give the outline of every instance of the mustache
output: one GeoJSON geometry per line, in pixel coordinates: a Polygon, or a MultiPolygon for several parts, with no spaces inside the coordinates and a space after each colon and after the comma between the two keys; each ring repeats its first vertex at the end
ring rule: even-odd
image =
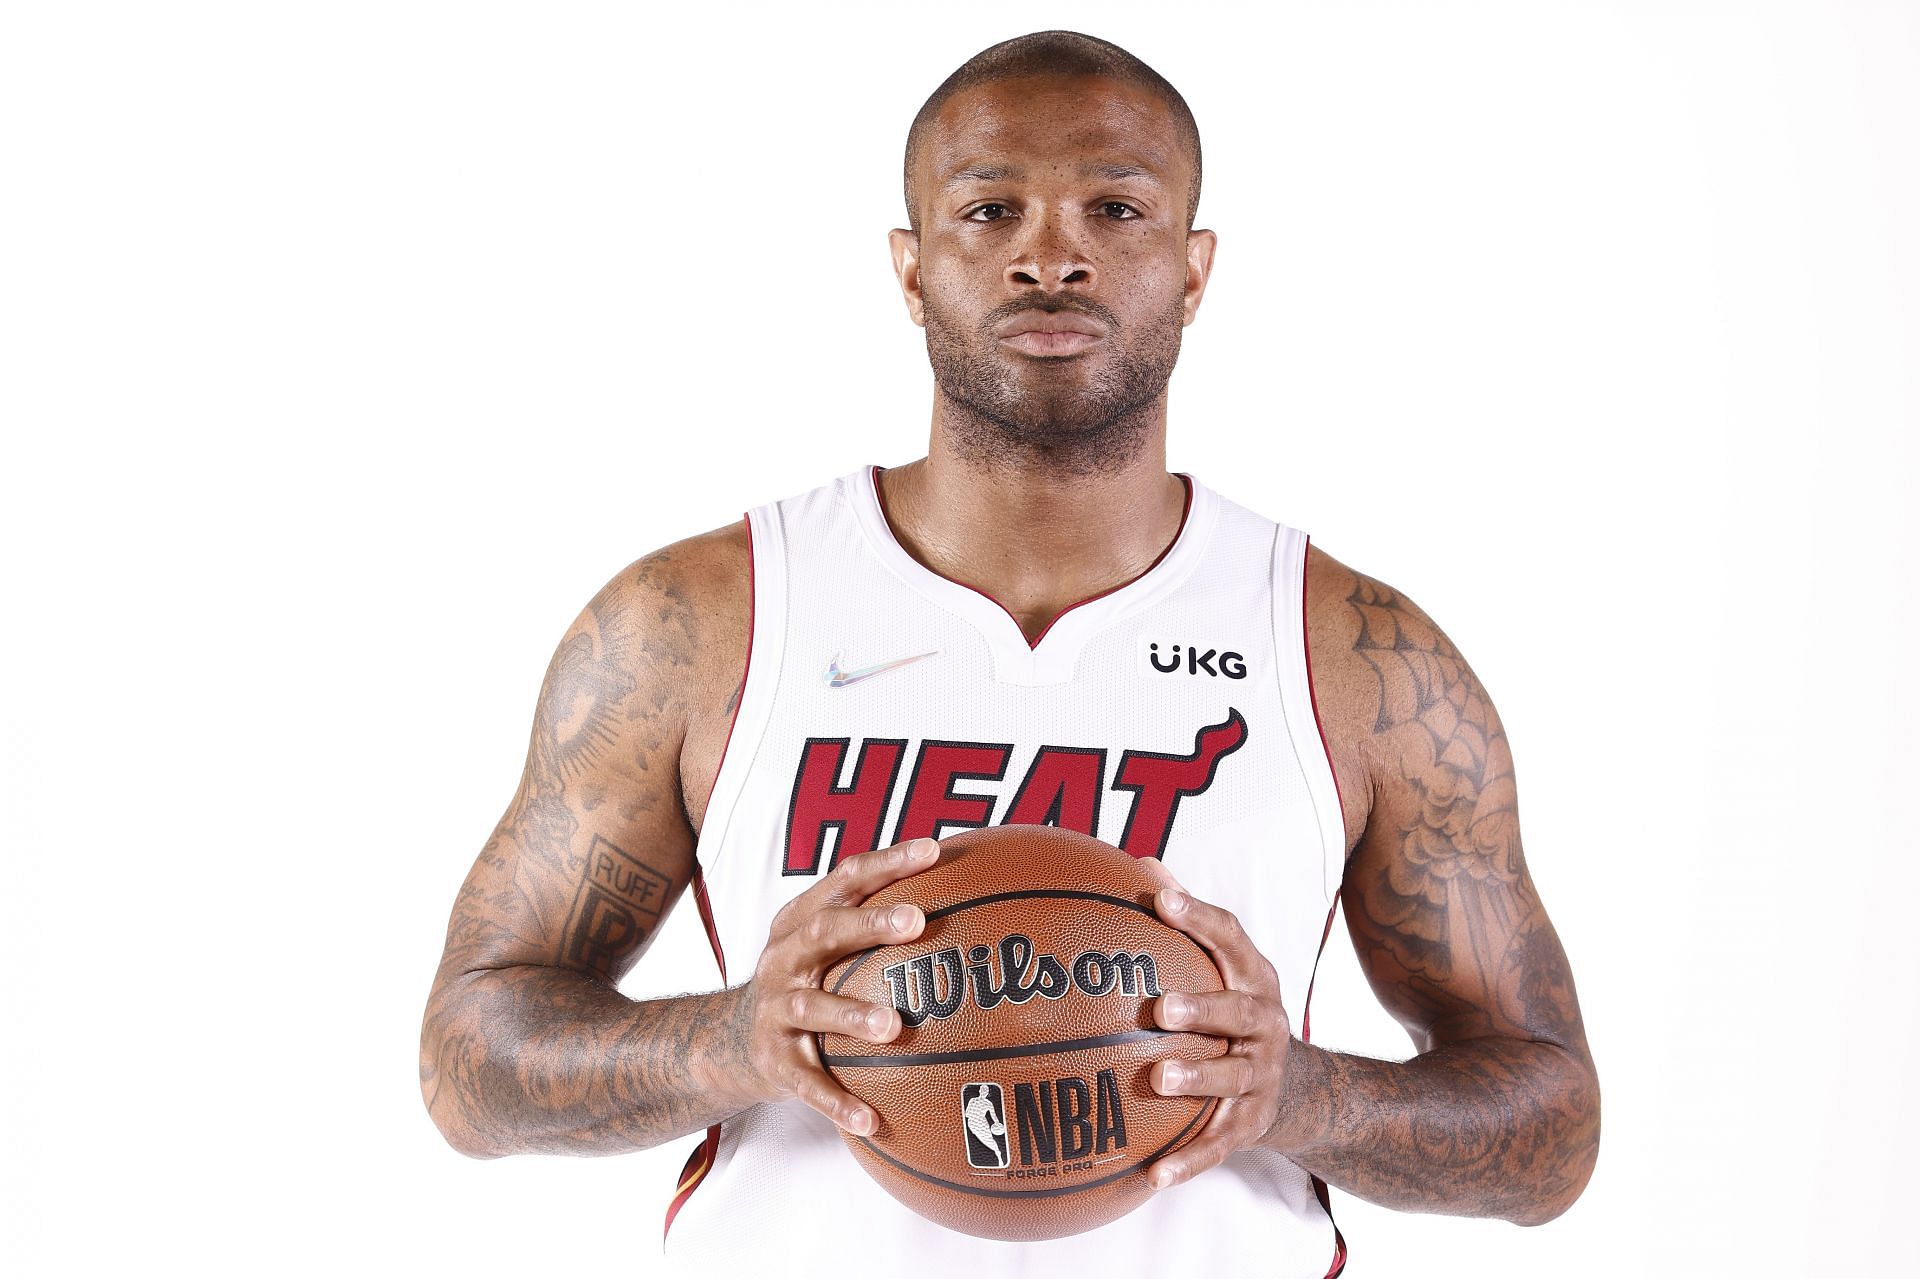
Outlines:
{"type": "Polygon", "coordinates": [[[1089,316],[1101,322],[1111,331],[1118,331],[1121,327],[1115,315],[1109,308],[1088,299],[1072,298],[1051,298],[1038,296],[1006,302],[992,309],[981,321],[981,330],[990,332],[1019,312],[1032,311],[1051,313],[1070,311],[1089,316]]]}

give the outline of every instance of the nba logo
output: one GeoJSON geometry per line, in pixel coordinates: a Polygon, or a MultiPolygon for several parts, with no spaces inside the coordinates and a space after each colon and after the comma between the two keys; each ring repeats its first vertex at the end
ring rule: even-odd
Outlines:
{"type": "Polygon", "coordinates": [[[1003,1169],[1009,1166],[1009,1145],[1006,1126],[1002,1087],[997,1083],[980,1082],[964,1084],[962,1098],[962,1125],[965,1135],[969,1165],[974,1168],[1003,1169]]]}

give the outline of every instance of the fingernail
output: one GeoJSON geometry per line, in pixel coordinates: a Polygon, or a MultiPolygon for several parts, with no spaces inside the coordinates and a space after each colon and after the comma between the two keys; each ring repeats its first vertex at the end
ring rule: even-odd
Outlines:
{"type": "Polygon", "coordinates": [[[1182,1086],[1186,1081],[1186,1072],[1178,1065],[1171,1063],[1163,1064],[1163,1078],[1164,1086],[1170,1089],[1176,1089],[1182,1086]]]}
{"type": "Polygon", "coordinates": [[[915,840],[910,847],[910,857],[916,860],[922,860],[930,858],[936,854],[938,850],[937,842],[930,839],[915,840]]]}
{"type": "Polygon", "coordinates": [[[1170,994],[1164,997],[1163,1012],[1164,1018],[1170,1022],[1177,1022],[1184,1021],[1191,1012],[1191,1003],[1184,997],[1177,994],[1170,994]]]}
{"type": "Polygon", "coordinates": [[[1177,890],[1166,890],[1164,896],[1164,906],[1170,913],[1177,913],[1184,910],[1188,903],[1187,897],[1177,890]]]}
{"type": "Polygon", "coordinates": [[[1169,1166],[1163,1165],[1156,1168],[1151,1177],[1152,1185],[1157,1189],[1162,1189],[1172,1184],[1175,1179],[1175,1170],[1169,1166]]]}
{"type": "Polygon", "coordinates": [[[893,907],[888,916],[891,928],[896,931],[904,931],[912,926],[914,914],[914,907],[904,904],[893,907]]]}
{"type": "Polygon", "coordinates": [[[873,1010],[866,1015],[866,1021],[872,1033],[877,1034],[883,1034],[888,1026],[889,1015],[883,1010],[873,1010]]]}
{"type": "Polygon", "coordinates": [[[851,1117],[849,1123],[850,1130],[861,1135],[869,1134],[872,1130],[873,1117],[871,1111],[861,1110],[854,1113],[851,1117]]]}

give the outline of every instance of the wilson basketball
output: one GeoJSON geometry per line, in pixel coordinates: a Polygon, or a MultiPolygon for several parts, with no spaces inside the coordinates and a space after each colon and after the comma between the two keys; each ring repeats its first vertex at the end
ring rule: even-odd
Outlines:
{"type": "Polygon", "coordinates": [[[1161,1030],[1152,1021],[1151,1002],[1163,992],[1220,990],[1224,983],[1209,955],[1186,935],[1160,922],[1151,901],[1161,882],[1127,853],[1081,833],[1044,826],[1004,826],[968,831],[942,841],[937,864],[873,895],[872,904],[913,903],[925,911],[927,926],[915,941],[849,955],[826,973],[824,989],[897,1008],[904,1028],[891,1043],[874,1043],[832,1033],[818,1037],[824,1067],[877,1114],[873,1135],[840,1134],[866,1171],[896,1199],[930,1220],[967,1234],[1005,1240],[1038,1240],[1080,1233],[1121,1217],[1150,1196],[1145,1167],[1193,1138],[1209,1118],[1217,1099],[1159,1095],[1148,1071],[1161,1058],[1204,1059],[1222,1055],[1228,1045],[1212,1035],[1161,1030]]]}

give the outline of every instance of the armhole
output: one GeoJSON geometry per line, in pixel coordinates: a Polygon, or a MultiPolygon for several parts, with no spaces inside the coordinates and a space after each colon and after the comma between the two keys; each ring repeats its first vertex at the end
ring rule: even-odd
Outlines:
{"type": "Polygon", "coordinates": [[[1308,535],[1281,525],[1276,536],[1273,598],[1276,662],[1282,707],[1294,749],[1305,779],[1321,836],[1325,901],[1332,902],[1342,883],[1345,863],[1345,822],[1339,790],[1313,693],[1306,613],[1308,535]]]}
{"type": "Polygon", "coordinates": [[[768,505],[746,512],[749,544],[750,605],[750,640],[742,686],[723,749],[696,849],[697,870],[703,881],[716,875],[724,879],[723,865],[728,833],[744,785],[771,718],[775,690],[781,669],[785,633],[787,580],[785,543],[777,506],[768,505]]]}

